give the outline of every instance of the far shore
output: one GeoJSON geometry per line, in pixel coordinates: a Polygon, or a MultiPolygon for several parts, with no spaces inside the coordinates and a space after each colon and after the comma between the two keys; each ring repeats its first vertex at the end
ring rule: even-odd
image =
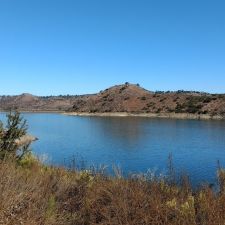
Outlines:
{"type": "MultiPolygon", "coordinates": [[[[23,113],[65,113],[65,111],[61,111],[57,110],[59,111],[54,110],[50,111],[52,110],[18,110],[18,112],[23,113]]],[[[6,113],[10,112],[10,110],[0,110],[0,113],[6,113]]]]}
{"type": "Polygon", "coordinates": [[[208,114],[203,114],[197,115],[199,114],[181,113],[133,113],[121,112],[93,113],[81,112],[83,113],[73,112],[65,112],[64,115],[75,116],[87,116],[106,117],[138,117],[157,118],[161,118],[180,119],[187,119],[206,120],[224,120],[225,118],[221,116],[217,115],[213,116],[208,114]]]}
{"type": "MultiPolygon", "coordinates": [[[[76,112],[57,111],[43,110],[19,110],[19,112],[24,113],[56,113],[65,115],[69,116],[73,116],[92,117],[139,117],[154,118],[158,118],[177,119],[184,119],[203,120],[225,120],[225,117],[224,117],[217,115],[211,116],[213,115],[207,114],[200,114],[180,113],[137,113],[117,112],[108,112],[102,113],[76,112]]],[[[10,112],[5,110],[0,110],[1,113],[5,113],[10,112]]]]}

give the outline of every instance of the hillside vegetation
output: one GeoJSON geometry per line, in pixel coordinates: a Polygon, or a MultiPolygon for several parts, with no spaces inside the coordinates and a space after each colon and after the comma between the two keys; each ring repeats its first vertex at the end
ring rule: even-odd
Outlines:
{"type": "Polygon", "coordinates": [[[225,116],[225,95],[216,95],[204,93],[196,92],[187,92],[183,91],[171,92],[151,92],[146,90],[142,88],[138,85],[128,84],[121,85],[115,86],[100,92],[99,94],[89,96],[84,98],[76,99],[73,107],[70,111],[81,112],[99,113],[112,112],[144,113],[180,113],[201,114],[216,115],[225,116]]]}
{"type": "Polygon", "coordinates": [[[28,94],[24,94],[17,96],[0,96],[0,110],[16,109],[22,111],[62,111],[82,113],[110,113],[121,112],[138,114],[142,113],[149,114],[153,113],[158,114],[168,113],[169,114],[184,114],[186,113],[196,115],[200,115],[219,116],[225,119],[225,94],[212,94],[197,92],[178,91],[174,92],[160,92],[162,91],[152,92],[147,90],[137,85],[126,83],[122,85],[117,85],[100,92],[98,94],[75,96],[59,96],[39,97],[28,94]]]}

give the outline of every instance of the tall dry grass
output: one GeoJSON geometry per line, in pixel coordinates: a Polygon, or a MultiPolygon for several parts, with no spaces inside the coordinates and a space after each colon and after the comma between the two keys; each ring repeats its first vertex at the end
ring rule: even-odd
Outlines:
{"type": "Polygon", "coordinates": [[[186,181],[180,186],[168,182],[163,179],[157,179],[147,180],[142,177],[131,178],[113,177],[97,174],[93,175],[88,171],[69,171],[65,169],[43,166],[38,161],[28,162],[23,162],[19,165],[14,162],[8,161],[0,163],[0,224],[7,225],[70,225],[93,225],[97,224],[106,225],[207,225],[225,225],[225,171],[219,170],[219,178],[220,191],[216,192],[209,187],[204,187],[196,191],[192,190],[186,181]]]}

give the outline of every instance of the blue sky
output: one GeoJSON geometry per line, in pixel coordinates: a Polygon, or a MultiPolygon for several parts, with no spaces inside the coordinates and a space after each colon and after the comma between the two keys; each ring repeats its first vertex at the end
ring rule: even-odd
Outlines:
{"type": "Polygon", "coordinates": [[[205,91],[210,92],[225,93],[225,1],[211,0],[117,0],[0,0],[0,94],[19,94],[25,92],[41,95],[73,94],[94,93],[113,85],[126,82],[137,83],[150,90],[176,90],[180,89],[205,91]]]}

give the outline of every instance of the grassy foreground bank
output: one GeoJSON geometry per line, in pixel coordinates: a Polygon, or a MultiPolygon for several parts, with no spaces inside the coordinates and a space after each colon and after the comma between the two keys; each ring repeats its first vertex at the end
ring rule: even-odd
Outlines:
{"type": "Polygon", "coordinates": [[[184,180],[183,185],[179,186],[162,179],[156,179],[146,180],[145,177],[124,179],[120,177],[110,177],[100,174],[93,174],[89,171],[71,171],[61,168],[57,168],[44,166],[36,160],[24,159],[19,164],[8,160],[0,163],[0,224],[9,225],[25,224],[30,225],[91,225],[99,224],[106,225],[142,225],[146,224],[159,225],[163,224],[170,225],[185,225],[219,225],[225,224],[225,201],[224,182],[225,174],[223,170],[219,171],[220,191],[216,193],[208,187],[202,188],[194,192],[184,180]]]}

